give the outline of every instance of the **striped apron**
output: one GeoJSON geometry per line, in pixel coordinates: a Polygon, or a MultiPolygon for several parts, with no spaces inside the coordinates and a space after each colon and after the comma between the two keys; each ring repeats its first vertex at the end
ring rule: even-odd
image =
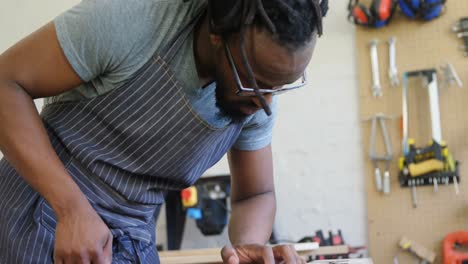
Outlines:
{"type": "MultiPolygon", "coordinates": [[[[161,52],[156,54],[124,85],[98,97],[74,102],[54,103],[45,107],[41,115],[53,146],[68,171],[113,234],[113,263],[159,263],[155,242],[155,224],[154,215],[164,200],[165,190],[176,190],[190,186],[210,167],[220,160],[235,142],[242,128],[242,124],[233,123],[223,128],[215,128],[202,119],[192,108],[167,64],[187,39],[205,8],[201,9],[194,18],[186,24],[161,52]]],[[[56,218],[50,205],[22,179],[4,158],[0,163],[0,263],[52,263],[56,218]]]]}

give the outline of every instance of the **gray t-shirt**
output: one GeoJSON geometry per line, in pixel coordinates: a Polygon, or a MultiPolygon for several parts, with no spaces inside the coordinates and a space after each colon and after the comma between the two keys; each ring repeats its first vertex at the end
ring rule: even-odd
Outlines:
{"type": "MultiPolygon", "coordinates": [[[[121,86],[156,53],[162,49],[196,13],[206,3],[201,0],[192,0],[185,2],[181,0],[84,0],[71,9],[56,17],[54,21],[59,42],[70,64],[85,83],[69,91],[57,96],[46,98],[45,105],[57,102],[81,100],[98,96],[121,86]]],[[[194,109],[205,121],[215,127],[223,127],[229,124],[230,119],[221,115],[215,104],[215,83],[201,90],[201,82],[197,74],[193,50],[193,31],[170,62],[167,62],[181,83],[183,91],[194,109]]],[[[234,147],[243,150],[255,150],[264,147],[270,143],[274,119],[274,115],[269,117],[265,115],[264,111],[260,111],[248,118],[234,147]]],[[[272,110],[276,113],[276,100],[273,101],[272,110]]]]}

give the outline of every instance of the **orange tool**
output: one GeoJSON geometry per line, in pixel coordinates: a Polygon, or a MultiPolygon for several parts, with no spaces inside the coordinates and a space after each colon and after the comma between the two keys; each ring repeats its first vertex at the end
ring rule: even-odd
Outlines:
{"type": "Polygon", "coordinates": [[[446,236],[443,242],[443,264],[468,264],[468,252],[458,252],[456,249],[457,246],[464,245],[468,245],[468,231],[456,231],[458,232],[451,233],[446,236]]]}

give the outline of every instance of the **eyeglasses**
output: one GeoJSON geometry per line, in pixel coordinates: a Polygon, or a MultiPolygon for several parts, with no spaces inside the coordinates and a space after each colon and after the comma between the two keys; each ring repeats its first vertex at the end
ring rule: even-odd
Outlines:
{"type": "MultiPolygon", "coordinates": [[[[248,88],[243,86],[240,79],[238,72],[234,63],[230,49],[226,41],[225,40],[224,45],[226,54],[235,79],[236,83],[238,87],[237,96],[245,96],[247,97],[256,96],[254,88],[248,88]]],[[[307,83],[307,79],[305,71],[300,78],[292,83],[286,84],[276,89],[257,89],[262,94],[271,94],[275,95],[279,94],[305,86],[307,83]]]]}

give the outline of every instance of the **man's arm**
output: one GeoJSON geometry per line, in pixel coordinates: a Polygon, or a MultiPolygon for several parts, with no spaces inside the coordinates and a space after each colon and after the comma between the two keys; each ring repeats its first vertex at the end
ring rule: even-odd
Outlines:
{"type": "Polygon", "coordinates": [[[54,256],[56,263],[73,263],[77,262],[90,263],[110,263],[112,237],[108,228],[93,209],[84,195],[66,170],[52,147],[41,119],[33,103],[32,99],[59,94],[78,85],[81,81],[68,62],[60,47],[53,22],[49,23],[12,47],[0,56],[0,149],[22,177],[51,204],[57,216],[58,220],[56,231],[54,256]]]}
{"type": "Polygon", "coordinates": [[[276,209],[271,147],[269,146],[259,150],[251,151],[231,150],[228,156],[231,174],[231,205],[232,211],[229,228],[229,233],[230,239],[233,244],[266,244],[271,235],[276,209]]]}
{"type": "Polygon", "coordinates": [[[292,246],[278,246],[273,248],[265,246],[271,235],[276,209],[271,146],[270,145],[259,150],[251,151],[245,151],[232,149],[228,155],[231,173],[231,206],[232,210],[229,228],[229,235],[233,246],[224,247],[222,251],[223,263],[234,264],[261,263],[295,263],[305,263],[305,261],[299,257],[292,246]]]}

